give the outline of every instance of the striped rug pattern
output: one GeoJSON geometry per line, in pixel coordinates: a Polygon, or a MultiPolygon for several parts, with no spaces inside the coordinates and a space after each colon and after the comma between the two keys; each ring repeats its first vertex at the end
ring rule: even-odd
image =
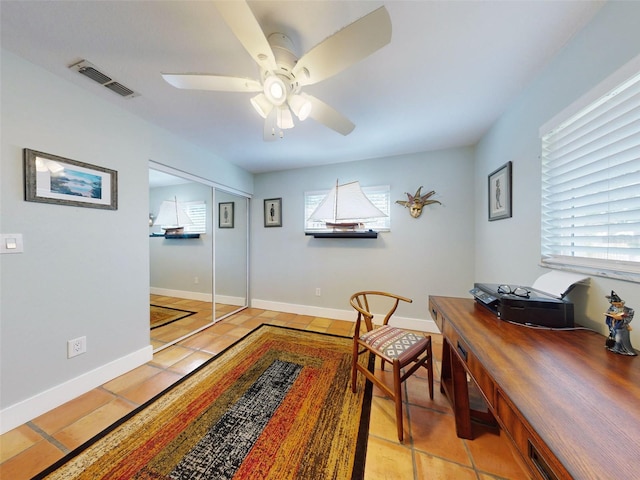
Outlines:
{"type": "Polygon", "coordinates": [[[53,479],[203,479],[207,478],[245,480],[272,479],[339,479],[362,478],[363,473],[371,397],[371,389],[359,375],[358,394],[351,393],[350,368],[353,341],[349,338],[287,328],[263,325],[174,385],[35,478],[53,479]]]}

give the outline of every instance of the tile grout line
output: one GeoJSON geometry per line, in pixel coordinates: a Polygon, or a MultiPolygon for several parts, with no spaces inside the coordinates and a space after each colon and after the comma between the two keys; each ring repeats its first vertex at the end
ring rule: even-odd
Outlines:
{"type": "Polygon", "coordinates": [[[27,421],[26,425],[40,435],[43,439],[45,441],[51,444],[60,450],[66,455],[72,451],[54,437],[39,427],[31,421],[27,421]]]}
{"type": "Polygon", "coordinates": [[[403,408],[405,408],[409,431],[408,434],[409,445],[407,445],[411,452],[413,475],[414,480],[419,480],[418,475],[417,463],[415,446],[414,441],[412,424],[411,419],[411,413],[409,397],[409,393],[408,388],[406,380],[402,385],[404,391],[406,402],[402,402],[403,404],[403,408]]]}

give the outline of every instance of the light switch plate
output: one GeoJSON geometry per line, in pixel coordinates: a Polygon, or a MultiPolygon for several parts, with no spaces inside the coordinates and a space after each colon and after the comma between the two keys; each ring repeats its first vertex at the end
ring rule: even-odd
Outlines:
{"type": "Polygon", "coordinates": [[[24,251],[22,234],[0,234],[0,254],[24,253],[22,252],[24,251]]]}

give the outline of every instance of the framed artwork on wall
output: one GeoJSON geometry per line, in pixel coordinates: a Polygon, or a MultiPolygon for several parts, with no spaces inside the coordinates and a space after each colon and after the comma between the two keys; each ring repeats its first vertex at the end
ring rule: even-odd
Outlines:
{"type": "Polygon", "coordinates": [[[29,149],[24,149],[24,175],[25,201],[92,208],[117,210],[117,171],[58,156],[29,149]]]}
{"type": "Polygon", "coordinates": [[[493,172],[488,177],[488,217],[489,221],[504,219],[512,216],[512,162],[510,161],[493,172]]]}
{"type": "Polygon", "coordinates": [[[282,227],[282,198],[272,198],[270,199],[264,199],[264,227],[282,227]]]}
{"type": "Polygon", "coordinates": [[[219,224],[219,228],[234,228],[234,202],[219,202],[219,211],[218,216],[219,224]]]}

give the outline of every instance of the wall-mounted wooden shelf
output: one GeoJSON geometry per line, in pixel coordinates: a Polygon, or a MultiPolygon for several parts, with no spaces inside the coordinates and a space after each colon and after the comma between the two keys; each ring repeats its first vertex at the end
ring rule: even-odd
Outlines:
{"type": "Polygon", "coordinates": [[[305,235],[309,236],[313,236],[315,238],[377,238],[379,232],[371,230],[366,231],[346,231],[324,232],[305,232],[305,235]]]}
{"type": "Polygon", "coordinates": [[[195,239],[200,238],[200,234],[195,233],[187,234],[181,234],[175,235],[165,234],[153,233],[148,236],[151,238],[156,238],[154,237],[169,239],[195,239]]]}

